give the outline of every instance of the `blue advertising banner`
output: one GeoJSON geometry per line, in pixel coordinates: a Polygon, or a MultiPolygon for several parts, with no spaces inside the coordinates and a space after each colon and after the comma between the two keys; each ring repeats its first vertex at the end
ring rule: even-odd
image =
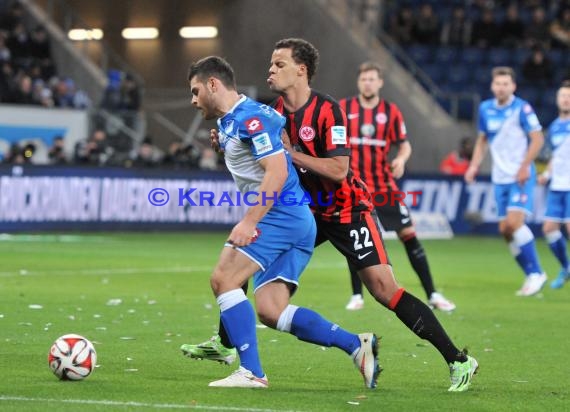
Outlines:
{"type": "MultiPolygon", "coordinates": [[[[0,170],[0,232],[111,230],[226,230],[240,220],[250,204],[247,195],[238,193],[230,174],[223,172],[181,171],[146,169],[30,166],[24,165],[1,165],[0,170]]],[[[488,178],[482,178],[472,185],[466,185],[461,179],[432,175],[411,175],[399,182],[402,192],[407,193],[405,200],[413,215],[436,214],[445,216],[455,234],[497,234],[497,222],[492,185],[488,178]]],[[[540,224],[544,211],[545,188],[537,186],[535,193],[535,214],[529,218],[529,224],[536,233],[540,233],[540,224]]]]}

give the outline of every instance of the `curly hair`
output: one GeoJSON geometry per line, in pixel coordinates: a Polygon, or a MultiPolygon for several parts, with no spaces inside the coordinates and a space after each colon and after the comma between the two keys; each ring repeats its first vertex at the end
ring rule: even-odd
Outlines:
{"type": "Polygon", "coordinates": [[[304,64],[307,68],[307,72],[308,82],[310,83],[316,72],[319,60],[319,53],[315,46],[306,40],[298,38],[286,38],[278,41],[275,45],[274,50],[288,48],[292,50],[292,59],[298,64],[304,64]]]}

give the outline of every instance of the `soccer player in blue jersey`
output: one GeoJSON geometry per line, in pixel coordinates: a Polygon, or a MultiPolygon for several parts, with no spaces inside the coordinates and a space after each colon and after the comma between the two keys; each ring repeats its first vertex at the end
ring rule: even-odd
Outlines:
{"type": "Polygon", "coordinates": [[[508,243],[512,254],[526,275],[522,288],[515,293],[519,296],[530,296],[539,292],[547,281],[547,277],[540,266],[533,234],[525,222],[526,215],[531,212],[533,201],[533,191],[536,179],[534,160],[544,144],[544,138],[541,125],[531,105],[524,100],[514,95],[516,89],[515,74],[511,67],[495,67],[492,72],[491,89],[495,98],[483,101],[479,108],[479,133],[470,165],[465,174],[466,183],[473,183],[488,146],[492,156],[492,180],[494,184],[496,205],[499,219],[499,231],[508,243]]]}
{"type": "Polygon", "coordinates": [[[546,204],[546,211],[544,219],[543,230],[546,239],[552,252],[560,264],[561,268],[557,278],[551,282],[551,288],[560,290],[570,278],[570,266],[566,246],[566,240],[561,231],[561,225],[565,224],[567,234],[570,234],[570,81],[564,81],[557,93],[557,104],[559,111],[559,117],[553,121],[549,128],[547,142],[552,150],[552,156],[546,171],[539,176],[539,183],[544,184],[550,180],[546,204]]]}
{"type": "Polygon", "coordinates": [[[377,359],[378,342],[373,333],[352,334],[320,316],[312,310],[289,304],[290,298],[297,288],[300,276],[312,255],[316,233],[316,224],[309,207],[279,200],[279,195],[286,192],[289,199],[302,199],[304,194],[289,154],[284,150],[281,138],[285,118],[269,106],[256,102],[237,92],[234,72],[230,65],[220,57],[210,56],[191,65],[188,77],[193,105],[202,111],[205,119],[217,119],[217,139],[225,154],[225,162],[241,193],[254,192],[258,198],[249,195],[248,201],[252,204],[241,221],[232,229],[211,276],[211,286],[220,308],[222,321],[232,344],[238,349],[241,367],[228,377],[212,382],[209,386],[226,387],[267,388],[268,381],[261,365],[258,353],[254,310],[241,287],[253,276],[257,312],[261,322],[272,328],[292,334],[301,340],[329,347],[334,346],[346,352],[363,375],[366,387],[374,388],[380,370],[377,359]]]}

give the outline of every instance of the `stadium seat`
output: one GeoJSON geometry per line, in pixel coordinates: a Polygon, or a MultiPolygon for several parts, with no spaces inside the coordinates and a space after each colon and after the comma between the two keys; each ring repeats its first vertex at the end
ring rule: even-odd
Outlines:
{"type": "Polygon", "coordinates": [[[420,66],[429,63],[433,62],[434,51],[430,46],[420,45],[416,44],[411,46],[407,49],[408,54],[413,61],[420,66]]]}
{"type": "Polygon", "coordinates": [[[547,52],[547,56],[551,61],[553,65],[555,68],[564,67],[566,63],[566,54],[568,54],[568,51],[560,49],[553,49],[547,52]]]}
{"type": "Polygon", "coordinates": [[[531,52],[529,49],[525,48],[520,48],[522,49],[517,49],[513,51],[514,56],[513,59],[513,63],[514,65],[519,67],[523,65],[526,59],[530,56],[531,52]]]}
{"type": "Polygon", "coordinates": [[[442,68],[441,64],[433,63],[431,64],[427,64],[420,68],[431,78],[433,82],[439,85],[442,81],[444,77],[445,72],[445,68],[442,68]]]}
{"type": "Polygon", "coordinates": [[[516,90],[516,95],[527,101],[534,107],[540,102],[541,92],[540,88],[531,86],[525,86],[523,87],[519,87],[517,91],[516,90]]]}
{"type": "Polygon", "coordinates": [[[496,66],[511,66],[513,62],[512,57],[512,51],[508,49],[504,48],[493,48],[488,51],[488,61],[491,65],[496,66]]]}
{"type": "Polygon", "coordinates": [[[555,105],[556,101],[556,97],[558,89],[557,87],[552,87],[546,89],[542,91],[542,94],[540,100],[540,104],[544,106],[551,105],[555,105]]]}
{"type": "Polygon", "coordinates": [[[472,47],[464,48],[461,55],[461,62],[476,65],[480,65],[486,62],[485,53],[483,49],[472,47]]]}
{"type": "Polygon", "coordinates": [[[445,65],[454,63],[457,59],[458,55],[458,51],[457,48],[451,47],[439,47],[435,53],[435,62],[445,65]]]}
{"type": "Polygon", "coordinates": [[[447,76],[448,83],[463,83],[463,87],[465,87],[467,82],[471,82],[472,78],[472,70],[470,66],[464,65],[457,65],[452,67],[446,68],[447,76]]]}

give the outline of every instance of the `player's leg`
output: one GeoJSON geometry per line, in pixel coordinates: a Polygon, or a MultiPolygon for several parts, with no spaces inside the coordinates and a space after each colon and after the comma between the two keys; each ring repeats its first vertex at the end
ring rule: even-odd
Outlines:
{"type": "MultiPolygon", "coordinates": [[[[238,350],[240,361],[240,366],[244,369],[251,372],[256,378],[263,378],[264,374],[260,362],[257,348],[255,311],[241,287],[249,278],[261,268],[263,269],[263,263],[250,254],[247,247],[241,248],[225,247],[222,251],[219,261],[214,270],[211,277],[211,286],[220,308],[221,318],[231,342],[238,350]]],[[[227,386],[220,381],[212,382],[211,386],[227,386]]]]}
{"type": "MultiPolygon", "coordinates": [[[[416,297],[408,293],[396,283],[388,257],[385,249],[376,215],[367,213],[362,221],[356,224],[348,225],[337,225],[329,228],[329,241],[350,260],[354,266],[359,268],[359,274],[368,290],[378,302],[392,310],[405,325],[420,338],[428,340],[441,354],[451,369],[456,367],[462,370],[468,370],[463,366],[457,366],[467,362],[476,362],[455,346],[429,307],[416,297]],[[364,235],[355,237],[355,233],[364,235]],[[345,238],[351,239],[348,243],[345,238]]],[[[476,369],[472,370],[461,387],[468,385],[476,369]]]]}
{"type": "Polygon", "coordinates": [[[345,308],[348,310],[358,310],[362,309],[364,305],[362,281],[358,275],[357,270],[352,266],[348,260],[347,260],[351,281],[352,295],[350,299],[345,308]]]}
{"type": "Polygon", "coordinates": [[[552,289],[558,289],[562,288],[569,278],[570,274],[570,267],[566,247],[566,240],[560,229],[565,215],[566,192],[554,191],[549,190],[546,201],[546,205],[545,220],[543,226],[543,233],[551,251],[560,264],[561,268],[557,277],[551,283],[552,289]]]}
{"type": "Polygon", "coordinates": [[[380,368],[377,361],[378,345],[376,336],[371,333],[357,335],[349,332],[328,320],[313,310],[304,307],[300,307],[290,304],[290,296],[295,292],[300,275],[308,262],[312,253],[313,244],[305,244],[291,249],[279,257],[269,269],[262,273],[257,274],[255,278],[255,287],[256,307],[260,321],[271,328],[290,333],[299,339],[307,342],[327,347],[337,347],[352,357],[353,361],[364,377],[366,387],[371,388],[375,387],[380,368]]]}

